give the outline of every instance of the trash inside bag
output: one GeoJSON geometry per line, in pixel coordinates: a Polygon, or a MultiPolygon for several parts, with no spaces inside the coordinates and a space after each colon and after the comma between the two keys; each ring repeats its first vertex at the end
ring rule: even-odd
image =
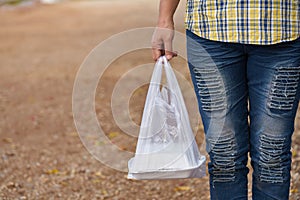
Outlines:
{"type": "Polygon", "coordinates": [[[143,114],[138,140],[135,156],[129,160],[128,165],[129,170],[128,175],[128,179],[163,179],[186,178],[199,178],[205,176],[205,156],[200,154],[190,125],[188,114],[177,79],[170,64],[165,57],[161,57],[157,62],[154,69],[148,91],[143,114]],[[166,79],[166,84],[161,88],[162,69],[165,69],[166,79]]]}

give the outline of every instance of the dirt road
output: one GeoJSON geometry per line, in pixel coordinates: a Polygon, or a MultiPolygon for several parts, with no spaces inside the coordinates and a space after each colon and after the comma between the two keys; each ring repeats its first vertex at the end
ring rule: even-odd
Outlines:
{"type": "MultiPolygon", "coordinates": [[[[117,0],[111,1],[75,2],[66,2],[54,5],[38,5],[13,9],[4,8],[0,9],[0,108],[1,115],[0,126],[0,199],[119,199],[167,199],[196,199],[209,200],[208,178],[198,179],[158,181],[132,181],[126,179],[126,173],[116,171],[105,166],[90,155],[80,141],[73,122],[72,107],[72,90],[76,73],[87,54],[99,43],[112,35],[132,28],[154,26],[156,21],[157,11],[157,1],[136,0],[128,1],[117,0]]],[[[107,133],[111,133],[110,138],[121,147],[130,151],[134,151],[136,139],[125,137],[112,120],[112,115],[109,111],[109,95],[103,95],[103,91],[111,91],[111,84],[117,81],[120,71],[112,67],[103,77],[104,83],[97,91],[96,102],[96,110],[100,121],[107,133]]],[[[293,146],[293,177],[291,191],[291,200],[300,199],[300,182],[299,178],[300,160],[300,134],[298,124],[293,146]]],[[[152,62],[149,49],[140,52],[127,55],[112,65],[118,66],[121,62],[128,67],[139,64],[137,57],[145,63],[152,62]]],[[[139,122],[146,90],[144,87],[130,105],[134,122],[139,122]]],[[[177,29],[183,31],[183,8],[176,15],[177,29]]],[[[187,69],[174,66],[188,77],[187,69]]]]}

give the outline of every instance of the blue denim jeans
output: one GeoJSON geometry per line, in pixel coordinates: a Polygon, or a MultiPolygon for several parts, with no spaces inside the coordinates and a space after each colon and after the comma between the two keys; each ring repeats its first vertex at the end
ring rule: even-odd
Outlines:
{"type": "Polygon", "coordinates": [[[187,30],[187,47],[189,67],[197,98],[206,137],[206,148],[211,160],[208,166],[210,177],[210,192],[212,200],[228,200],[247,199],[248,190],[247,186],[248,182],[247,178],[248,170],[247,165],[248,154],[249,152],[253,169],[252,184],[252,200],[287,200],[289,195],[291,162],[291,139],[294,129],[294,120],[298,106],[299,96],[300,61],[300,39],[273,45],[247,45],[235,43],[227,43],[207,40],[199,37],[187,30]]]}

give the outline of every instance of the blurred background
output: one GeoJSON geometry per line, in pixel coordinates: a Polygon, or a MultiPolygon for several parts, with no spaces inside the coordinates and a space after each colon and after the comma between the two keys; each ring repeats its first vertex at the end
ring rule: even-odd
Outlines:
{"type": "MultiPolygon", "coordinates": [[[[76,74],[83,60],[96,45],[113,35],[133,28],[154,27],[157,19],[159,0],[98,0],[86,1],[76,0],[72,1],[48,0],[34,1],[16,0],[0,0],[0,111],[1,115],[0,126],[0,199],[114,199],[119,200],[124,199],[198,199],[209,200],[208,177],[197,179],[154,181],[135,181],[126,179],[127,173],[117,171],[105,166],[90,155],[81,142],[74,125],[72,111],[72,91],[76,74]]],[[[115,60],[101,78],[96,92],[95,109],[100,123],[111,142],[128,151],[134,152],[136,144],[136,138],[130,137],[122,132],[114,122],[111,111],[110,99],[114,84],[127,70],[141,64],[153,62],[150,49],[145,49],[126,54],[115,60]]],[[[300,199],[300,146],[300,116],[297,114],[292,154],[293,152],[292,180],[290,199],[295,200],[300,199]]],[[[147,87],[141,87],[134,92],[130,101],[130,113],[132,120],[138,124],[140,123],[147,87]]],[[[175,17],[176,30],[184,32],[184,15],[185,1],[181,1],[175,17]]],[[[172,60],[173,68],[179,71],[189,80],[189,74],[185,61],[181,58],[176,58],[172,60]]],[[[200,146],[203,141],[203,128],[199,126],[197,141],[200,146]]],[[[96,141],[94,145],[102,145],[96,141]]]]}

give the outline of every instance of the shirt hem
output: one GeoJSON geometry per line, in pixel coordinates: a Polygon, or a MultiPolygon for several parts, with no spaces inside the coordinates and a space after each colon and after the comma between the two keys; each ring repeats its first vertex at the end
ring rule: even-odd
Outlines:
{"type": "Polygon", "coordinates": [[[291,37],[282,39],[267,41],[245,41],[229,39],[228,40],[224,40],[213,37],[210,36],[199,31],[191,29],[186,26],[185,25],[185,29],[190,31],[196,35],[200,37],[208,40],[221,42],[234,43],[244,44],[259,45],[272,45],[281,43],[286,42],[290,42],[298,39],[299,37],[300,39],[300,33],[296,34],[291,37]]]}

